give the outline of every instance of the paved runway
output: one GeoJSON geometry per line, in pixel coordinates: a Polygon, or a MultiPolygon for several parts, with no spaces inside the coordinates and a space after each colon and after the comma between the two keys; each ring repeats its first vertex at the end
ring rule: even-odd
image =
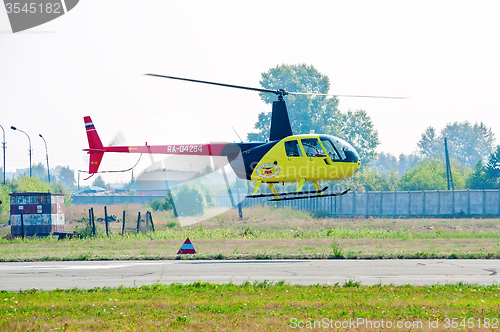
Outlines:
{"type": "Polygon", "coordinates": [[[131,286],[149,285],[157,282],[166,284],[175,283],[191,283],[197,281],[240,284],[245,281],[253,282],[267,280],[275,282],[283,280],[292,284],[310,285],[343,283],[348,280],[360,281],[362,285],[385,284],[409,284],[418,285],[455,283],[459,282],[476,283],[485,285],[500,284],[500,260],[268,260],[226,261],[210,260],[170,261],[88,261],[9,263],[0,263],[0,290],[17,291],[35,288],[44,290],[80,288],[131,286]]]}

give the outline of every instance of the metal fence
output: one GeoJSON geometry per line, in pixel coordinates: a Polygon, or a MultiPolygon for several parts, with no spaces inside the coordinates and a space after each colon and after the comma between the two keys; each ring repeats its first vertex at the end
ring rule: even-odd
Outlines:
{"type": "MultiPolygon", "coordinates": [[[[350,192],[342,196],[319,198],[312,198],[279,202],[268,202],[269,198],[246,198],[242,203],[242,207],[248,207],[256,205],[289,206],[295,209],[310,211],[322,211],[331,216],[348,217],[387,217],[391,218],[404,217],[457,217],[474,216],[491,217],[500,216],[500,190],[457,190],[455,191],[407,191],[385,192],[350,192]]],[[[227,195],[221,195],[216,197],[218,204],[224,206],[231,206],[231,201],[227,195]]]]}
{"type": "Polygon", "coordinates": [[[166,195],[160,196],[148,196],[138,195],[134,196],[122,195],[72,195],[72,203],[76,205],[107,205],[132,204],[145,204],[157,199],[163,199],[166,195]]]}

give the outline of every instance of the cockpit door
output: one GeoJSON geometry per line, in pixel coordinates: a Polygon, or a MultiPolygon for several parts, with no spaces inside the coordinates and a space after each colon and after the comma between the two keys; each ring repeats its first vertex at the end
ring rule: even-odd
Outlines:
{"type": "Polygon", "coordinates": [[[327,142],[320,141],[316,138],[309,138],[305,139],[302,139],[302,143],[306,152],[306,154],[310,161],[314,161],[321,157],[322,161],[317,165],[332,165],[332,159],[336,158],[337,154],[334,148],[328,140],[328,144],[324,144],[327,142]]]}
{"type": "Polygon", "coordinates": [[[297,180],[308,175],[303,173],[307,169],[304,151],[301,146],[299,140],[291,140],[289,141],[285,141],[284,144],[286,159],[284,162],[285,165],[284,170],[284,174],[285,179],[290,179],[297,180]]]}

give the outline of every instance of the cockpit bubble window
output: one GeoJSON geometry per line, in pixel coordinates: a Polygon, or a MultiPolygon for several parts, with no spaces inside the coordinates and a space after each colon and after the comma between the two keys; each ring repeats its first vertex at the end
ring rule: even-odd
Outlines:
{"type": "Polygon", "coordinates": [[[322,141],[328,138],[335,148],[338,153],[340,157],[342,162],[351,162],[355,163],[359,162],[359,156],[354,147],[345,141],[337,137],[328,135],[321,135],[320,137],[322,141]]]}
{"type": "Polygon", "coordinates": [[[329,139],[325,138],[321,138],[321,142],[323,145],[331,160],[334,161],[340,161],[341,159],[341,158],[335,149],[333,145],[329,139]]]}
{"type": "Polygon", "coordinates": [[[326,155],[321,146],[319,143],[318,139],[314,138],[309,138],[307,139],[302,139],[301,141],[307,156],[310,157],[325,157],[326,155]]]}
{"type": "Polygon", "coordinates": [[[284,143],[286,154],[289,157],[302,157],[303,155],[300,148],[299,144],[297,140],[291,140],[293,141],[288,141],[284,142],[284,143]]]}

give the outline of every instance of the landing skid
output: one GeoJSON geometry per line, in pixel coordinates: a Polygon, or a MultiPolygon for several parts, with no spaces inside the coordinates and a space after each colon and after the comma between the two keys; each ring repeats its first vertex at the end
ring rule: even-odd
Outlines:
{"type": "Polygon", "coordinates": [[[351,190],[349,189],[346,190],[340,193],[329,194],[317,195],[307,196],[291,197],[287,197],[276,199],[272,199],[268,201],[281,201],[292,200],[310,198],[317,198],[335,196],[341,196],[345,194],[351,190]]]}
{"type": "Polygon", "coordinates": [[[283,196],[294,195],[313,194],[318,194],[323,192],[327,190],[328,188],[328,186],[327,186],[322,189],[317,191],[294,192],[282,193],[273,194],[269,194],[251,195],[245,197],[247,198],[255,198],[266,197],[283,196]]]}
{"type": "Polygon", "coordinates": [[[328,189],[328,186],[320,190],[316,191],[293,192],[283,193],[272,194],[268,194],[252,195],[246,196],[246,198],[253,198],[272,197],[279,196],[278,200],[275,198],[268,201],[279,201],[292,200],[309,198],[324,197],[337,196],[341,196],[345,194],[350,191],[350,188],[340,193],[329,194],[325,194],[319,195],[328,189]],[[285,197],[293,195],[301,195],[297,197],[285,197]],[[317,195],[302,196],[308,194],[315,194],[317,195]]]}

